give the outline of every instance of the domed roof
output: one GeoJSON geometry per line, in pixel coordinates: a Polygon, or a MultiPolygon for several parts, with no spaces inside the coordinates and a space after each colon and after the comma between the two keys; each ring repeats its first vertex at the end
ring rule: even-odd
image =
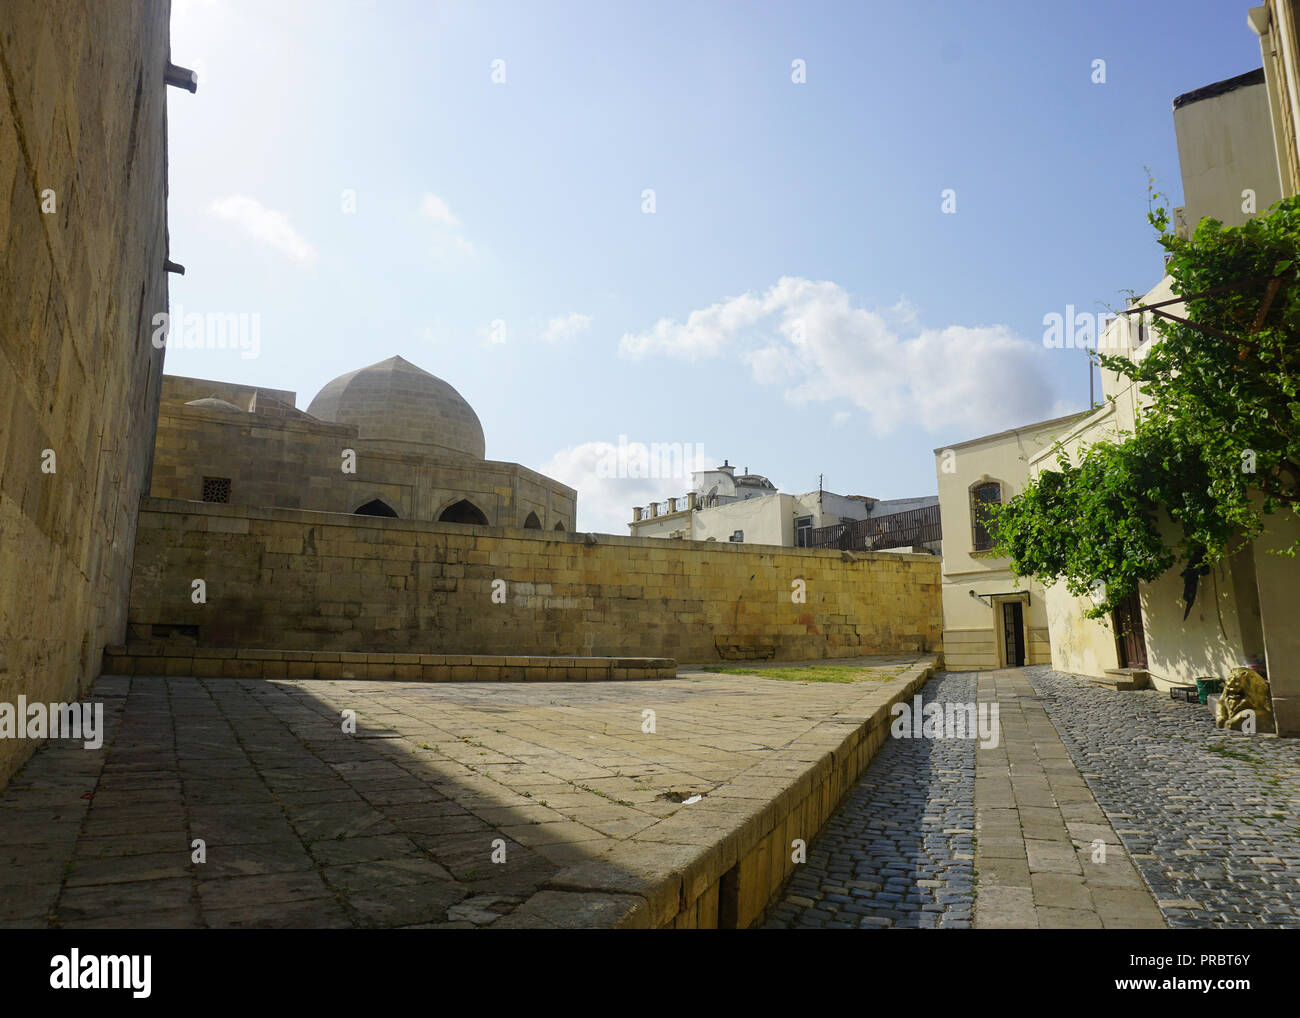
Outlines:
{"type": "Polygon", "coordinates": [[[213,409],[238,413],[246,413],[240,407],[228,401],[221,399],[215,395],[208,397],[189,401],[184,405],[208,409],[213,409]]]}
{"type": "Polygon", "coordinates": [[[306,412],[319,420],[357,426],[360,439],[428,447],[435,453],[485,458],[484,433],[476,413],[452,386],[396,355],[388,359],[341,376],[326,384],[312,401],[306,412]]]}

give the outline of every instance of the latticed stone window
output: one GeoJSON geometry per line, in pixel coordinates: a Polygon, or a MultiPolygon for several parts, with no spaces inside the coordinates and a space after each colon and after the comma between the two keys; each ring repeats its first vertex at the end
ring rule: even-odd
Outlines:
{"type": "Polygon", "coordinates": [[[202,491],[202,500],[206,502],[219,503],[230,503],[231,478],[220,478],[204,477],[202,491]]]}
{"type": "Polygon", "coordinates": [[[1002,488],[999,482],[984,482],[971,488],[971,512],[973,536],[973,550],[977,552],[990,550],[993,546],[993,539],[988,527],[991,515],[989,507],[1002,503],[1002,488]]]}

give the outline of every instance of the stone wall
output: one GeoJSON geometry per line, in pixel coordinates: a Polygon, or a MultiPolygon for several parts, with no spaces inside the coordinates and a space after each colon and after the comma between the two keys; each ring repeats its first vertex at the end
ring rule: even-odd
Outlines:
{"type": "Polygon", "coordinates": [[[143,502],[132,591],[131,632],[136,641],[178,636],[207,646],[464,654],[647,655],[693,662],[754,658],[804,659],[938,648],[942,626],[939,563],[932,555],[852,554],[830,551],[487,528],[149,498],[143,502]],[[204,580],[206,603],[193,603],[195,579],[204,580]],[[792,601],[796,580],[804,581],[806,603],[792,601]],[[494,581],[502,581],[505,603],[493,603],[494,581]]]}
{"type": "MultiPolygon", "coordinates": [[[[0,702],[14,702],[19,693],[44,702],[75,700],[99,671],[102,647],[122,639],[138,498],[147,489],[163,355],[149,343],[151,317],[167,307],[166,135],[164,74],[169,58],[169,2],[74,4],[8,0],[0,4],[0,248],[5,254],[0,280],[0,702]]],[[[0,787],[37,746],[26,740],[0,740],[0,787]]]]}

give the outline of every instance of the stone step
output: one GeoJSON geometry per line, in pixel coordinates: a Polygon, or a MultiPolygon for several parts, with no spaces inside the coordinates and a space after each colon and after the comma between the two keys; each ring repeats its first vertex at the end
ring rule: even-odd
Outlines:
{"type": "Polygon", "coordinates": [[[641,657],[571,657],[532,655],[458,655],[369,652],[340,652],[201,647],[190,645],[134,644],[105,647],[101,674],[114,675],[256,678],[277,679],[362,679],[437,682],[482,681],[621,681],[675,678],[677,661],[669,658],[641,657]]]}
{"type": "Polygon", "coordinates": [[[1150,684],[1149,674],[1146,670],[1133,668],[1108,669],[1103,676],[1094,676],[1090,677],[1094,684],[1116,691],[1129,691],[1149,688],[1150,684]]]}

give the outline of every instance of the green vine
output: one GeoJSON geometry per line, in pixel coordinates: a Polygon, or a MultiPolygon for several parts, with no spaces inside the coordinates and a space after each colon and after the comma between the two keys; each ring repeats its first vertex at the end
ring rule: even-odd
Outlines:
{"type": "Polygon", "coordinates": [[[1140,412],[1134,432],[1081,448],[1074,461],[1059,446],[1055,470],[1044,470],[1020,495],[995,510],[992,525],[998,551],[1009,559],[1014,573],[1051,583],[1062,579],[1074,595],[1092,594],[1091,617],[1104,617],[1125,597],[1177,564],[1202,572],[1260,533],[1267,514],[1300,512],[1300,400],[1296,399],[1300,352],[1300,197],[1280,201],[1266,214],[1233,228],[1211,219],[1202,220],[1189,239],[1170,231],[1170,216],[1155,193],[1148,218],[1167,254],[1174,295],[1187,298],[1185,305],[1163,308],[1188,322],[1153,319],[1160,341],[1147,344],[1137,358],[1097,354],[1100,365],[1137,385],[1152,402],[1140,412]]]}

